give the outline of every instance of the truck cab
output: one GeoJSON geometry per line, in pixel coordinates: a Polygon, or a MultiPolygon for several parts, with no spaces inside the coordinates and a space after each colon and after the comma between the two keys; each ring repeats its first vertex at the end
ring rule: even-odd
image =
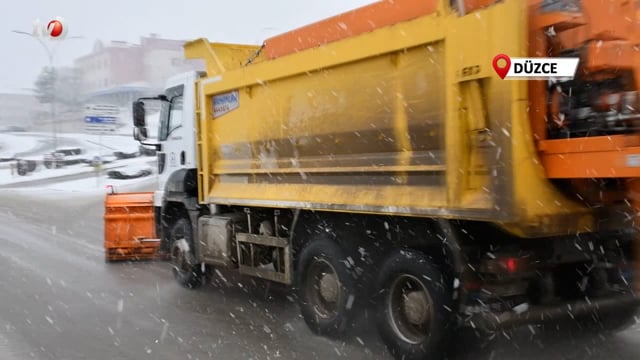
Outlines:
{"type": "Polygon", "coordinates": [[[191,71],[172,76],[166,83],[164,94],[151,98],[141,98],[134,105],[134,117],[136,122],[133,136],[144,145],[156,147],[157,153],[157,172],[158,186],[153,195],[154,216],[157,236],[161,238],[167,234],[168,229],[162,227],[163,219],[170,217],[177,217],[174,213],[177,206],[167,206],[169,202],[188,203],[195,205],[197,188],[195,184],[195,175],[197,166],[196,147],[195,110],[193,105],[196,101],[194,83],[205,73],[196,71],[191,71]],[[146,142],[149,132],[147,120],[148,116],[158,114],[157,142],[153,143],[146,142]],[[152,115],[145,108],[144,103],[153,103],[155,109],[159,107],[159,111],[152,115]]]}

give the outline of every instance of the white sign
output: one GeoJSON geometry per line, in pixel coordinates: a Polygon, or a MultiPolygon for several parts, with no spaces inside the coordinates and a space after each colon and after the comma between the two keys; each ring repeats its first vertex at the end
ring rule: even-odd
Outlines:
{"type": "Polygon", "coordinates": [[[233,91],[226,93],[213,96],[214,118],[219,117],[239,107],[239,91],[233,91]]]}
{"type": "Polygon", "coordinates": [[[499,54],[494,57],[493,62],[494,69],[499,76],[505,80],[573,80],[579,63],[579,58],[556,58],[552,57],[544,58],[512,58],[504,54],[499,54]]]}
{"type": "Polygon", "coordinates": [[[120,107],[113,105],[90,104],[85,106],[85,113],[84,122],[86,131],[92,133],[112,133],[117,129],[120,116],[120,107]]]}
{"type": "Polygon", "coordinates": [[[86,104],[85,107],[85,111],[86,113],[98,116],[110,116],[108,115],[117,116],[120,114],[120,107],[115,105],[101,104],[86,104]]]}

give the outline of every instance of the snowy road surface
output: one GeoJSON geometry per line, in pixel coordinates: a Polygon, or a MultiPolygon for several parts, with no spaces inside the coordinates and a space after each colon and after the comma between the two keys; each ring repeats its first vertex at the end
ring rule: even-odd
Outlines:
{"type": "MultiPolygon", "coordinates": [[[[21,191],[0,190],[0,300],[0,359],[93,359],[97,360],[144,359],[390,359],[380,344],[376,335],[365,329],[357,329],[348,339],[333,341],[313,336],[305,326],[287,290],[278,285],[224,273],[203,289],[192,291],[181,288],[173,280],[167,262],[104,264],[102,248],[102,197],[97,191],[65,196],[65,186],[51,186],[52,196],[41,196],[47,188],[35,188],[21,191]]],[[[543,334],[534,328],[499,335],[495,343],[486,348],[460,339],[451,357],[458,359],[607,359],[640,359],[640,328],[635,327],[613,338],[571,337],[564,330],[543,334]]],[[[153,183],[148,181],[126,187],[122,190],[152,190],[153,183]]]]}
{"type": "Polygon", "coordinates": [[[65,201],[65,211],[60,211],[60,196],[41,197],[37,191],[0,190],[0,243],[3,249],[0,253],[0,286],[2,293],[0,300],[0,359],[276,359],[326,359],[341,355],[354,359],[376,359],[355,340],[345,345],[312,336],[304,326],[293,303],[287,299],[287,292],[273,285],[244,280],[244,288],[234,285],[239,280],[228,274],[224,274],[227,281],[196,291],[190,291],[180,287],[174,282],[167,263],[157,262],[104,264],[102,248],[102,197],[71,197],[65,201]]]}

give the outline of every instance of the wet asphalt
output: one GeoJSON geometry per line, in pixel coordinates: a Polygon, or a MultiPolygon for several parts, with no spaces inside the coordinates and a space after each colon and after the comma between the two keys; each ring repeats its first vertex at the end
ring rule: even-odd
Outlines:
{"type": "MultiPolygon", "coordinates": [[[[44,198],[35,193],[0,190],[0,359],[12,360],[33,359],[90,359],[94,360],[159,359],[392,359],[381,344],[372,326],[364,321],[344,340],[332,340],[315,336],[307,329],[289,290],[281,285],[239,276],[232,272],[218,272],[211,283],[198,290],[181,288],[173,279],[168,262],[105,263],[102,246],[102,196],[44,198]]],[[[574,334],[564,326],[544,331],[536,327],[526,327],[517,331],[500,333],[489,344],[464,337],[455,340],[449,357],[456,359],[602,359],[613,360],[640,359],[640,325],[612,337],[574,334]]]]}

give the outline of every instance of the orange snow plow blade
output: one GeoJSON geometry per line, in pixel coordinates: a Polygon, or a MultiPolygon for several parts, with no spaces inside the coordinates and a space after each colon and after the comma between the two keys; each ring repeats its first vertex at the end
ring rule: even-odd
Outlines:
{"type": "Polygon", "coordinates": [[[160,242],[156,234],[154,217],[153,192],[136,192],[132,193],[110,193],[105,196],[104,229],[105,261],[128,260],[150,260],[164,258],[159,252],[160,242]]]}

